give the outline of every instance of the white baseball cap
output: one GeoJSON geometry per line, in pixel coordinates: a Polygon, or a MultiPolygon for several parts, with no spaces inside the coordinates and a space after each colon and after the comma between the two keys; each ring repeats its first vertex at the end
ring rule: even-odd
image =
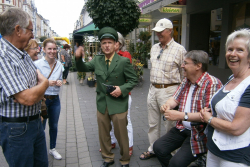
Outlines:
{"type": "Polygon", "coordinates": [[[173,24],[172,23],[169,19],[163,18],[164,19],[160,19],[157,23],[156,26],[152,29],[153,31],[160,32],[167,28],[173,29],[171,28],[173,28],[173,24]]]}

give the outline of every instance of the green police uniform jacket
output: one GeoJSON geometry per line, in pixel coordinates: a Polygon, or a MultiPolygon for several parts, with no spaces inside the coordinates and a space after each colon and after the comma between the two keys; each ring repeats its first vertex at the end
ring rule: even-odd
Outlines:
{"type": "Polygon", "coordinates": [[[128,111],[128,94],[136,85],[138,80],[135,72],[128,58],[122,57],[115,53],[107,72],[107,69],[104,55],[97,55],[89,62],[84,62],[80,59],[76,61],[76,66],[79,72],[85,72],[91,72],[90,71],[95,73],[97,82],[97,86],[96,90],[97,94],[96,98],[97,108],[98,111],[104,114],[107,106],[109,115],[121,113],[128,111]],[[117,98],[110,95],[106,93],[106,87],[102,83],[109,85],[119,86],[121,90],[122,95],[117,98]]]}

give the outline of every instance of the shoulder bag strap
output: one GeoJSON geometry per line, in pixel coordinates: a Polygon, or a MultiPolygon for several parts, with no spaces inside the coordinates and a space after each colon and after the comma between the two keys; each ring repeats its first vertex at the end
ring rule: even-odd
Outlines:
{"type": "Polygon", "coordinates": [[[53,67],[48,77],[46,78],[49,79],[57,63],[57,60],[53,67]]]}

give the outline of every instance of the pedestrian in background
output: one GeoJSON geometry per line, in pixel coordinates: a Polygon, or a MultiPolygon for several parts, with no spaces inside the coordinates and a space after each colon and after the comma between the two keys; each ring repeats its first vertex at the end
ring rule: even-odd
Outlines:
{"type": "Polygon", "coordinates": [[[99,136],[99,140],[101,148],[102,158],[103,156],[104,161],[101,167],[108,167],[114,163],[114,153],[111,152],[111,141],[110,132],[112,127],[111,125],[111,121],[113,122],[115,135],[120,147],[120,152],[121,156],[120,161],[122,167],[129,167],[130,156],[129,155],[129,145],[127,127],[128,98],[129,98],[128,94],[133,88],[137,83],[137,77],[129,59],[118,55],[115,51],[118,39],[118,34],[113,28],[109,27],[104,27],[99,31],[98,36],[101,43],[101,47],[104,55],[97,55],[89,62],[83,62],[81,53],[82,51],[81,46],[76,52],[76,64],[78,71],[95,72],[97,81],[97,88],[96,90],[97,94],[96,98],[97,110],[97,117],[99,136]],[[112,85],[110,91],[107,91],[106,86],[102,84],[104,83],[107,85],[112,85]],[[114,85],[115,90],[111,89],[114,85]]]}
{"type": "MultiPolygon", "coordinates": [[[[56,43],[54,39],[48,38],[43,43],[44,50],[45,54],[45,57],[43,57],[37,61],[35,61],[35,64],[38,69],[42,74],[44,77],[48,78],[49,82],[49,86],[45,93],[44,98],[46,98],[46,104],[47,108],[49,129],[50,141],[50,147],[49,154],[50,154],[56,159],[62,159],[62,157],[55,148],[56,148],[56,144],[58,128],[58,124],[60,113],[61,107],[60,100],[59,96],[60,88],[62,85],[62,75],[63,67],[61,63],[55,59],[55,54],[56,56],[57,50],[56,43]]],[[[47,119],[43,119],[43,127],[45,130],[47,119]]]]}
{"type": "Polygon", "coordinates": [[[250,29],[242,29],[233,32],[228,37],[226,43],[226,61],[228,66],[232,71],[233,75],[229,79],[229,80],[212,98],[210,102],[210,109],[206,107],[201,112],[201,117],[204,122],[208,124],[207,143],[208,150],[207,157],[207,167],[245,167],[250,166],[250,94],[250,42],[250,29]]]}
{"type": "Polygon", "coordinates": [[[62,63],[64,67],[63,76],[63,84],[65,85],[69,85],[69,82],[66,80],[69,72],[69,70],[71,63],[71,58],[68,52],[68,51],[70,48],[71,47],[67,44],[64,44],[63,46],[63,50],[62,48],[60,52],[60,57],[61,63],[62,63]]]}
{"type": "Polygon", "coordinates": [[[9,8],[0,15],[0,31],[3,36],[0,41],[0,92],[1,96],[0,103],[0,118],[1,144],[4,156],[10,167],[31,167],[35,166],[40,167],[48,167],[48,159],[46,145],[45,134],[42,125],[39,112],[40,108],[40,102],[43,97],[45,91],[48,87],[48,81],[36,68],[31,58],[24,49],[28,44],[30,39],[34,38],[33,33],[33,27],[31,18],[29,14],[19,8],[9,8]]]}
{"type": "Polygon", "coordinates": [[[24,49],[29,55],[33,61],[38,60],[38,55],[40,51],[39,48],[38,43],[35,41],[37,40],[31,39],[28,44],[28,46],[24,49]]]}
{"type": "MultiPolygon", "coordinates": [[[[159,43],[152,46],[150,53],[150,59],[152,66],[150,72],[150,86],[147,100],[148,114],[148,118],[149,126],[148,137],[150,145],[147,151],[143,153],[140,157],[141,161],[142,160],[148,159],[154,156],[153,149],[153,145],[156,140],[160,137],[160,132],[161,122],[162,118],[160,110],[161,106],[166,103],[166,102],[174,93],[183,79],[183,71],[181,67],[183,62],[186,51],[184,47],[174,41],[173,36],[174,31],[172,22],[165,18],[158,21],[156,25],[152,30],[157,32],[155,33],[159,39],[159,43]]],[[[174,122],[167,119],[164,123],[166,131],[167,132],[174,126],[174,122]]]]}

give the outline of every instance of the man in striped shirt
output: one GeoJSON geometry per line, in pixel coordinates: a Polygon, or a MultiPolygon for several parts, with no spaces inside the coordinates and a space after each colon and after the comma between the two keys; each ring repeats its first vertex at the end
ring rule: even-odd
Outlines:
{"type": "Polygon", "coordinates": [[[28,45],[29,40],[33,38],[33,27],[30,15],[19,8],[9,8],[0,15],[0,31],[3,37],[0,40],[0,120],[1,144],[4,155],[10,167],[16,166],[21,167],[29,167],[33,166],[46,167],[48,166],[48,162],[45,135],[41,122],[39,113],[40,107],[40,101],[43,97],[45,91],[48,87],[48,80],[37,70],[30,57],[24,49],[28,45]]]}
{"type": "MultiPolygon", "coordinates": [[[[147,100],[148,114],[149,129],[148,133],[149,145],[148,150],[141,155],[140,158],[142,160],[148,159],[154,156],[153,149],[153,143],[160,137],[161,117],[160,107],[171,97],[177,88],[183,78],[183,72],[181,68],[181,65],[183,61],[184,55],[186,52],[185,48],[173,40],[173,25],[171,21],[165,18],[158,21],[156,25],[152,30],[157,32],[155,33],[159,39],[159,43],[152,46],[150,55],[151,55],[150,61],[152,65],[150,73],[150,80],[151,84],[150,86],[147,100]]],[[[167,133],[174,125],[174,121],[165,121],[164,124],[167,133]]]]}
{"type": "Polygon", "coordinates": [[[168,99],[166,103],[161,107],[161,111],[163,112],[166,119],[173,121],[177,121],[176,126],[170,129],[168,133],[157,140],[156,140],[153,146],[155,154],[163,167],[185,167],[202,155],[207,152],[206,143],[207,139],[203,131],[205,125],[199,124],[195,126],[191,126],[191,122],[201,122],[199,114],[200,110],[205,107],[209,107],[210,100],[216,91],[219,90],[222,85],[221,81],[213,76],[210,75],[206,72],[208,67],[209,59],[208,54],[203,51],[194,50],[189,52],[185,55],[184,63],[181,65],[184,70],[184,79],[172,97],[168,99]],[[171,152],[179,148],[180,148],[178,152],[172,157],[171,152]],[[176,106],[180,106],[178,110],[173,110],[176,106]]]}

